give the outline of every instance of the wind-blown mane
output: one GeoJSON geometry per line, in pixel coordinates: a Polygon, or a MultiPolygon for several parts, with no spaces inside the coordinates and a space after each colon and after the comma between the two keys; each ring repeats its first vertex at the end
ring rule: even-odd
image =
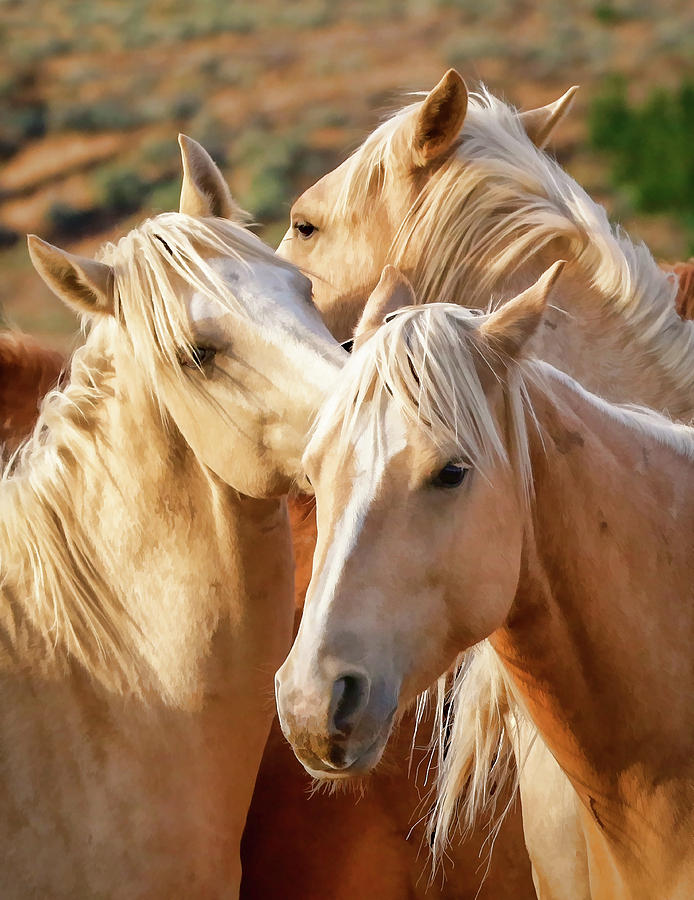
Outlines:
{"type": "MultiPolygon", "coordinates": [[[[520,501],[528,508],[534,499],[528,429],[541,429],[532,408],[531,395],[535,389],[551,396],[554,384],[564,384],[599,407],[604,414],[639,433],[647,433],[694,460],[694,432],[646,408],[613,405],[585,391],[575,381],[546,363],[533,359],[515,361],[481,343],[476,332],[487,317],[458,306],[434,303],[398,311],[353,353],[336,388],[319,413],[315,429],[318,434],[339,425],[340,433],[335,452],[343,454],[365,433],[377,455],[387,446],[386,409],[393,403],[411,427],[423,430],[448,458],[459,459],[484,473],[492,463],[508,466],[513,473],[520,501]],[[478,371],[485,366],[505,374],[499,379],[505,410],[506,434],[500,429],[483,388],[478,371]]],[[[454,828],[467,833],[477,826],[481,817],[487,818],[492,843],[514,796],[520,766],[515,690],[488,641],[483,641],[460,656],[452,672],[442,678],[429,695],[437,707],[431,749],[434,760],[433,808],[428,831],[436,859],[440,857],[454,828]]],[[[420,696],[417,713],[420,718],[427,701],[420,696]]]]}
{"type": "Polygon", "coordinates": [[[118,571],[105,540],[96,549],[74,505],[80,484],[117,478],[105,465],[99,445],[108,440],[104,419],[104,402],[115,396],[119,385],[127,381],[127,402],[138,408],[142,428],[169,426],[159,390],[163,382],[178,379],[182,390],[192,390],[193,378],[183,382],[179,357],[191,353],[192,335],[181,291],[186,284],[243,315],[244,310],[220,275],[207,261],[211,256],[243,260],[267,256],[274,264],[287,266],[253,235],[233,223],[219,219],[197,219],[173,212],[148,220],[114,245],[104,247],[100,257],[115,270],[116,316],[105,316],[93,326],[85,344],[73,354],[69,385],[46,395],[32,438],[10,458],[0,481],[0,560],[6,604],[12,604],[12,622],[7,626],[7,608],[2,614],[7,631],[16,644],[28,623],[34,641],[38,636],[48,653],[58,647],[70,653],[112,688],[137,690],[144,680],[141,647],[149,639],[136,625],[124,600],[113,587],[110,573],[118,571]]]}
{"type": "MultiPolygon", "coordinates": [[[[694,375],[690,362],[694,351],[694,328],[680,321],[675,310],[677,279],[658,268],[645,244],[634,245],[625,234],[611,227],[604,210],[552,159],[529,140],[516,110],[482,88],[469,94],[468,108],[457,147],[438,167],[419,192],[390,245],[386,262],[405,269],[404,260],[409,259],[408,273],[420,302],[454,300],[464,295],[468,305],[484,309],[521,267],[551,244],[561,240],[560,256],[579,268],[587,282],[599,290],[604,302],[593,314],[618,327],[624,347],[656,376],[671,384],[687,414],[691,409],[694,375]],[[406,254],[416,245],[416,263],[406,254]]],[[[418,105],[403,107],[374,131],[347,161],[342,189],[334,210],[341,215],[367,201],[398,176],[397,161],[403,127],[418,105]]]]}

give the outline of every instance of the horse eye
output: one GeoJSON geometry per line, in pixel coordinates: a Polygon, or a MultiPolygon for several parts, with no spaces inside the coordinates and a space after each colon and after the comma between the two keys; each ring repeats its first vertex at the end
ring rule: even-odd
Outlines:
{"type": "Polygon", "coordinates": [[[468,469],[460,465],[453,463],[448,463],[432,478],[432,484],[437,487],[450,488],[456,487],[462,484],[468,469]]]}
{"type": "Polygon", "coordinates": [[[182,356],[180,362],[182,366],[195,369],[203,367],[214,359],[216,352],[213,348],[200,346],[193,346],[190,351],[190,356],[182,356]]]}
{"type": "Polygon", "coordinates": [[[305,240],[311,237],[317,229],[313,224],[305,221],[296,221],[293,227],[298,233],[301,239],[305,240]]]}

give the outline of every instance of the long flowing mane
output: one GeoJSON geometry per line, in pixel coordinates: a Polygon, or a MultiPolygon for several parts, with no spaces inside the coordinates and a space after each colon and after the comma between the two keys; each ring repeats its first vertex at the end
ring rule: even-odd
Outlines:
{"type": "MultiPolygon", "coordinates": [[[[182,390],[192,390],[192,380],[182,381],[179,356],[191,353],[192,336],[182,295],[186,284],[241,314],[246,312],[208,259],[230,256],[242,261],[262,257],[289,268],[254,236],[235,223],[218,219],[198,219],[173,212],[150,219],[115,244],[104,246],[100,257],[115,270],[116,317],[106,316],[92,327],[86,342],[72,357],[69,385],[46,395],[33,435],[8,461],[0,483],[0,553],[5,600],[30,626],[49,654],[58,647],[69,652],[110,687],[137,689],[142,681],[142,643],[148,640],[132,619],[126,600],[115,591],[108,573],[119,570],[102,535],[97,554],[92,536],[86,533],[74,500],[79,485],[91,480],[98,484],[118,477],[106,468],[99,445],[107,440],[103,402],[115,396],[118,383],[127,380],[127,403],[139,404],[142,428],[169,426],[159,387],[178,379],[182,390]]],[[[18,627],[8,626],[10,638],[19,643],[18,627]]],[[[201,389],[201,402],[211,402],[201,389]]]]}
{"type": "MultiPolygon", "coordinates": [[[[376,455],[387,446],[386,408],[393,403],[412,428],[422,429],[450,458],[461,458],[484,475],[491,463],[510,467],[521,503],[529,510],[534,498],[529,442],[530,429],[543,433],[534,413],[530,397],[538,389],[551,396],[554,384],[563,383],[601,409],[605,416],[630,428],[638,435],[648,434],[694,461],[694,432],[646,408],[613,405],[583,390],[575,381],[546,363],[533,359],[515,361],[492,351],[477,338],[478,329],[487,317],[458,306],[434,303],[402,310],[390,317],[346,364],[337,388],[321,409],[315,427],[318,434],[339,425],[339,439],[334,452],[345,454],[358,436],[367,433],[376,455]],[[505,435],[493,414],[478,373],[486,366],[498,372],[500,363],[505,374],[499,380],[504,402],[505,435]]],[[[454,668],[418,705],[418,719],[431,699],[436,709],[431,748],[434,764],[433,807],[428,832],[436,858],[441,858],[452,831],[470,832],[485,817],[492,842],[513,799],[522,760],[516,764],[519,749],[515,691],[489,642],[484,641],[459,656],[454,668]]]]}
{"type": "MultiPolygon", "coordinates": [[[[681,398],[682,408],[690,413],[694,374],[690,362],[694,348],[694,328],[676,316],[677,279],[661,270],[644,244],[635,244],[617,228],[612,228],[603,209],[551,158],[530,141],[515,109],[482,88],[469,94],[468,109],[456,149],[441,164],[421,189],[392,241],[386,261],[402,269],[410,247],[416,246],[416,261],[410,275],[417,297],[423,302],[455,299],[464,295],[468,305],[484,309],[517,270],[555,241],[562,240],[561,256],[580,268],[587,282],[599,290],[604,302],[593,314],[620,332],[622,344],[681,398]]],[[[345,164],[345,176],[334,212],[341,215],[370,201],[374,194],[401,177],[398,170],[399,134],[419,104],[410,104],[397,112],[370,135],[345,164]]]]}

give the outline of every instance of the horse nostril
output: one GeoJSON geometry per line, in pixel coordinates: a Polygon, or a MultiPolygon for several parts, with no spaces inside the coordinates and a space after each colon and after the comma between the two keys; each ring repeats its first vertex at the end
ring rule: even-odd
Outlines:
{"type": "Polygon", "coordinates": [[[340,677],[334,682],[333,689],[331,707],[333,711],[332,718],[332,726],[334,731],[346,737],[350,734],[357,722],[361,713],[368,703],[370,687],[368,679],[364,675],[353,674],[340,677]]]}

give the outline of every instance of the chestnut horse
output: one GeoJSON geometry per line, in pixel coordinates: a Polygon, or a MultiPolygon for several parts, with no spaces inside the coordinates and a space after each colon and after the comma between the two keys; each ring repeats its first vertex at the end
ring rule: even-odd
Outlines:
{"type": "MultiPolygon", "coordinates": [[[[564,264],[558,262],[534,285],[487,317],[447,303],[410,307],[394,314],[358,348],[320,412],[303,461],[317,498],[319,541],[299,634],[276,680],[280,722],[303,764],[317,778],[342,779],[369,771],[380,760],[396,715],[451,666],[462,651],[488,638],[509,687],[539,732],[578,799],[592,898],[686,898],[694,893],[694,662],[690,648],[694,639],[693,537],[694,531],[694,431],[643,408],[612,406],[546,363],[528,357],[531,338],[541,326],[551,288],[564,264]]],[[[455,757],[461,735],[454,720],[446,736],[448,759],[455,757]]]]}
{"type": "Polygon", "coordinates": [[[44,346],[30,336],[16,331],[0,331],[0,444],[4,456],[11,454],[31,431],[38,415],[39,403],[48,390],[56,384],[65,361],[61,354],[44,346]]]}

